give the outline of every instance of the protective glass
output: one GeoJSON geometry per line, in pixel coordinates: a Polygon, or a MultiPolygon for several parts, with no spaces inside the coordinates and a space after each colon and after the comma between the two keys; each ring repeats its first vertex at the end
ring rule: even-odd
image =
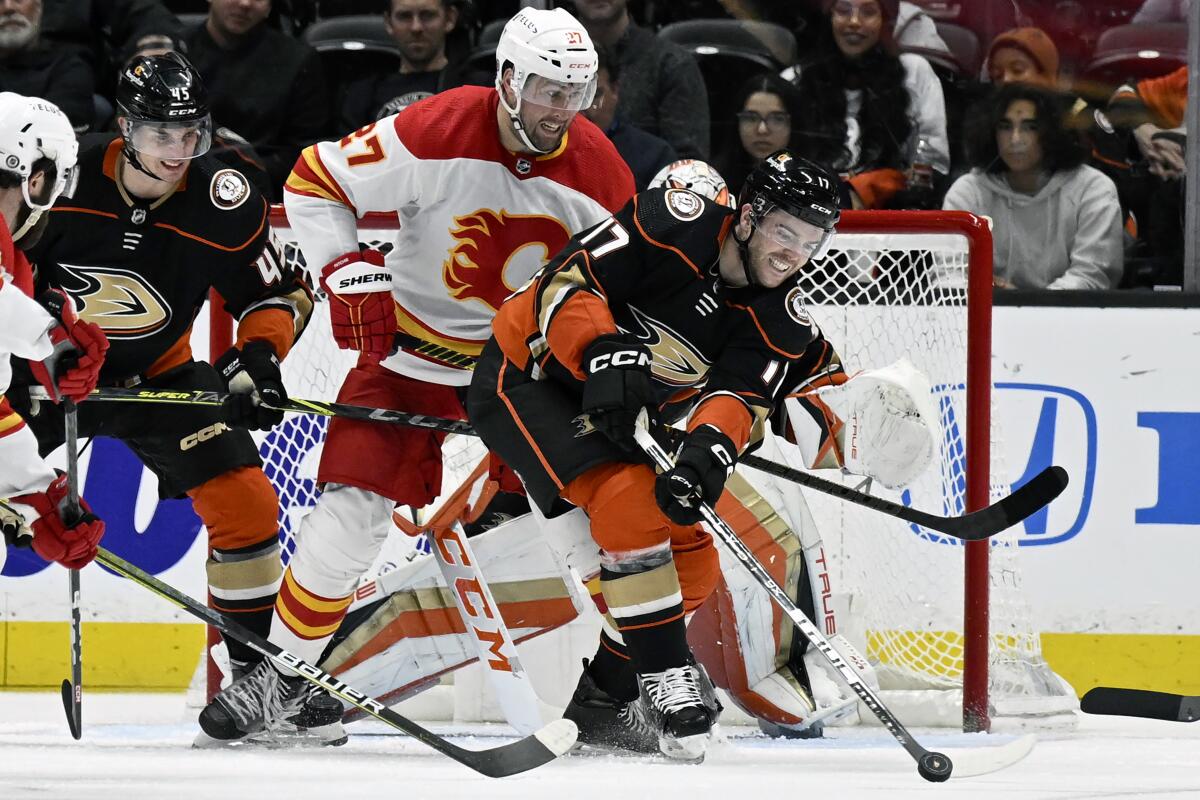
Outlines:
{"type": "Polygon", "coordinates": [[[834,237],[834,230],[828,231],[784,212],[775,209],[757,224],[757,232],[779,247],[810,260],[819,260],[826,255],[834,237]]]}
{"type": "Polygon", "coordinates": [[[521,92],[522,103],[544,108],[572,112],[578,112],[592,105],[596,90],[596,82],[595,78],[585,83],[566,83],[552,80],[536,75],[529,75],[524,82],[521,92]]]}
{"type": "Polygon", "coordinates": [[[207,152],[211,146],[212,134],[211,117],[205,115],[203,119],[173,122],[124,118],[122,125],[122,133],[133,149],[140,154],[163,160],[183,160],[195,158],[207,152]]]}

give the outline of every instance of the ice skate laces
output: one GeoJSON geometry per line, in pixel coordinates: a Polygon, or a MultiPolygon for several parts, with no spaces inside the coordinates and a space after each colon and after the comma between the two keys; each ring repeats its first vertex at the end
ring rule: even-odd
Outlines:
{"type": "Polygon", "coordinates": [[[644,676],[646,690],[655,707],[663,713],[672,713],[688,707],[704,705],[696,677],[696,671],[689,666],[668,669],[659,673],[651,673],[644,676]]]}
{"type": "Polygon", "coordinates": [[[262,661],[240,680],[230,685],[218,698],[238,724],[239,728],[245,730],[261,720],[263,727],[270,727],[284,715],[286,702],[292,693],[279,672],[268,661],[262,661]]]}

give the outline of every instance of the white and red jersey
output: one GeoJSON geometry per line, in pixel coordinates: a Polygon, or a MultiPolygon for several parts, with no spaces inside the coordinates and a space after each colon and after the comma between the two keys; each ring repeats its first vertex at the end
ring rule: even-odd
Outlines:
{"type": "Polygon", "coordinates": [[[11,407],[4,395],[11,381],[10,355],[32,360],[42,360],[51,355],[53,348],[48,332],[55,323],[53,317],[40,305],[31,298],[33,282],[32,270],[26,257],[15,245],[6,223],[0,217],[0,498],[7,498],[45,489],[56,475],[39,457],[36,440],[21,418],[11,407]]]}
{"type": "Polygon", "coordinates": [[[317,272],[336,257],[359,249],[358,219],[386,215],[400,223],[385,263],[393,275],[403,349],[383,362],[387,368],[420,380],[459,386],[469,383],[474,360],[491,334],[491,320],[504,298],[520,287],[576,234],[620,209],[634,194],[632,173],[602,131],[579,114],[556,151],[539,157],[510,152],[500,143],[497,115],[498,97],[494,89],[468,86],[443,92],[337,140],[319,143],[304,150],[285,186],[285,207],[310,271],[317,272]]]}

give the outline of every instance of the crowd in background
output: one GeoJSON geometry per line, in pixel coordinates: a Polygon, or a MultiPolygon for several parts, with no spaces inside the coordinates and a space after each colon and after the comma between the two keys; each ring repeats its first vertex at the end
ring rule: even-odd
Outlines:
{"type": "Polygon", "coordinates": [[[210,92],[217,154],[237,165],[274,200],[301,148],[314,141],[342,135],[449,87],[494,83],[494,50],[501,26],[522,5],[564,5],[580,19],[598,48],[602,64],[594,105],[583,113],[608,133],[642,188],[661,167],[679,158],[702,158],[717,168],[735,193],[754,161],[783,146],[834,168],[841,176],[844,208],[964,209],[993,219],[997,287],[1071,289],[1179,286],[1182,273],[1188,0],[662,0],[577,0],[554,3],[456,0],[0,0],[0,89],[50,98],[66,112],[80,135],[114,130],[113,90],[118,67],[134,54],[180,50],[197,66],[210,92]]]}

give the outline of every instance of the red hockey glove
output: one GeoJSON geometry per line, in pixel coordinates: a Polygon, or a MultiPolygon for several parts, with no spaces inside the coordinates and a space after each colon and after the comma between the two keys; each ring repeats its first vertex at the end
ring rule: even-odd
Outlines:
{"type": "Polygon", "coordinates": [[[700,502],[716,505],[739,454],[732,440],[713,425],[701,425],[685,437],[681,445],[673,468],[657,477],[655,485],[656,502],[669,519],[680,525],[691,525],[701,521],[700,502]]]}
{"type": "Polygon", "coordinates": [[[622,334],[605,334],[596,338],[584,351],[582,365],[586,378],[583,389],[581,409],[587,416],[592,426],[630,454],[641,454],[634,439],[635,422],[642,409],[646,408],[653,418],[656,414],[656,401],[651,374],[651,357],[647,348],[634,337],[622,334]]]}
{"type": "Polygon", "coordinates": [[[383,359],[395,349],[394,341],[397,330],[396,307],[392,294],[393,281],[391,274],[384,265],[384,255],[378,251],[367,249],[360,253],[352,252],[336,258],[321,270],[320,285],[329,297],[332,332],[339,348],[357,350],[369,356],[383,359]]]}
{"type": "Polygon", "coordinates": [[[56,402],[65,397],[80,403],[95,388],[109,343],[103,331],[96,324],[79,319],[70,300],[61,290],[51,289],[42,294],[38,301],[59,321],[49,332],[54,349],[51,355],[41,362],[29,362],[34,376],[56,402]]]}
{"type": "Polygon", "coordinates": [[[28,505],[40,516],[31,525],[33,535],[31,544],[34,551],[46,561],[55,561],[70,569],[80,569],[94,559],[105,528],[103,521],[95,516],[84,499],[80,497],[80,518],[68,521],[63,518],[68,490],[66,474],[61,474],[42,492],[36,492],[12,498],[11,503],[28,505]]]}

